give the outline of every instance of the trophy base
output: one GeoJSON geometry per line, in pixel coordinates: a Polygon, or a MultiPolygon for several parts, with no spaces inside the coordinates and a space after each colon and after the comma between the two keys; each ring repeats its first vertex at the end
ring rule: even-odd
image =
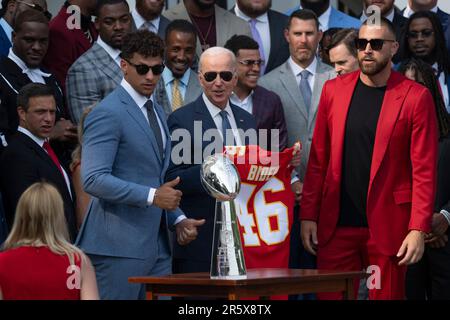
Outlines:
{"type": "Polygon", "coordinates": [[[211,279],[220,280],[243,280],[247,279],[247,275],[229,275],[227,276],[210,276],[211,279]]]}

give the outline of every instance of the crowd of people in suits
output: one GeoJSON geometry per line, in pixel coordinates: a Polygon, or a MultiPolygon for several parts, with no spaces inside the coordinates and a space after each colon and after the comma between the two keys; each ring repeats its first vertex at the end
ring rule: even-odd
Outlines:
{"type": "MultiPolygon", "coordinates": [[[[202,161],[209,150],[206,141],[197,141],[196,123],[202,123],[201,134],[213,129],[220,133],[220,145],[249,145],[248,137],[235,133],[239,130],[268,130],[267,141],[258,141],[266,150],[281,151],[301,141],[303,150],[289,164],[295,168],[290,185],[296,202],[290,233],[290,268],[317,268],[333,270],[361,270],[376,264],[381,272],[381,288],[368,286],[363,279],[354,290],[364,299],[450,299],[450,172],[447,164],[450,160],[450,15],[439,9],[437,0],[409,0],[406,8],[401,12],[392,0],[362,0],[364,10],[358,19],[335,9],[328,0],[299,0],[299,5],[284,14],[271,9],[271,0],[239,0],[227,11],[211,0],[184,0],[164,11],[165,0],[138,0],[132,9],[126,0],[67,0],[54,18],[48,11],[46,0],[3,0],[0,15],[0,233],[0,299],[145,299],[145,286],[128,283],[128,276],[204,272],[210,269],[215,203],[201,185],[199,155],[202,161]],[[183,162],[173,160],[172,152],[179,143],[172,134],[181,130],[189,133],[191,153],[182,155],[183,162]],[[74,286],[66,288],[67,266],[74,266],[74,286]],[[38,284],[29,268],[27,261],[33,261],[34,271],[44,274],[38,284]],[[53,276],[46,271],[48,263],[61,271],[53,276]],[[28,287],[21,290],[14,284],[19,277],[28,287]],[[233,131],[231,142],[222,132],[233,131]],[[374,5],[381,16],[373,20],[374,5]]],[[[317,295],[290,296],[290,299],[343,299],[339,293],[321,293],[317,295]]]]}

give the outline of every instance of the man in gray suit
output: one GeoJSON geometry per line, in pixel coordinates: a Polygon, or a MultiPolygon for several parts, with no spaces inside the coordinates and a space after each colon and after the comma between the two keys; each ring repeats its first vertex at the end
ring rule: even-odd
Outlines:
{"type": "MultiPolygon", "coordinates": [[[[299,181],[294,182],[292,187],[296,195],[296,202],[300,203],[303,186],[303,182],[308,160],[318,105],[323,85],[326,81],[335,77],[335,73],[333,69],[319,60],[316,55],[318,45],[322,37],[322,33],[319,29],[319,22],[314,12],[306,9],[294,11],[290,16],[288,25],[285,31],[285,37],[289,45],[290,57],[286,62],[261,78],[259,85],[277,93],[281,99],[287,124],[288,136],[288,145],[292,145],[297,141],[301,141],[303,146],[301,163],[297,170],[299,181]]],[[[299,232],[298,215],[295,214],[291,240],[291,267],[315,268],[315,262],[313,258],[296,246],[301,242],[298,238],[299,232]],[[305,264],[299,265],[300,260],[305,264]],[[301,253],[301,257],[295,256],[301,253]]]]}
{"type": "Polygon", "coordinates": [[[248,23],[237,17],[233,14],[215,5],[216,1],[206,0],[183,0],[177,5],[168,10],[162,14],[170,20],[181,19],[190,21],[195,26],[198,37],[196,48],[196,53],[199,58],[201,53],[210,47],[219,46],[223,46],[230,37],[236,34],[242,34],[252,37],[248,23]]]}
{"type": "Polygon", "coordinates": [[[193,101],[201,95],[202,91],[197,75],[191,68],[193,64],[195,56],[196,36],[196,31],[193,25],[189,22],[185,20],[174,20],[168,26],[166,31],[165,42],[166,47],[165,54],[165,63],[166,67],[162,74],[162,78],[158,83],[155,92],[155,96],[157,103],[161,105],[168,116],[171,113],[180,107],[193,101]]]}
{"type": "Polygon", "coordinates": [[[171,255],[167,227],[171,228],[175,226],[178,243],[182,245],[191,242],[197,235],[197,229],[204,221],[186,218],[178,207],[182,193],[174,188],[180,181],[179,177],[163,184],[171,153],[170,138],[164,112],[154,100],[152,93],[164,68],[163,62],[164,42],[156,35],[146,30],[140,30],[124,36],[121,57],[121,67],[124,77],[119,86],[93,109],[86,119],[84,130],[82,164],[82,179],[84,190],[92,196],[85,219],[81,227],[76,244],[88,254],[95,268],[101,299],[145,299],[145,286],[128,283],[128,276],[151,276],[171,274],[171,255]]]}
{"type": "Polygon", "coordinates": [[[120,84],[122,78],[122,74],[120,68],[120,50],[123,38],[125,34],[131,31],[132,23],[128,4],[126,0],[98,0],[97,17],[95,23],[97,29],[99,33],[99,37],[92,47],[76,60],[69,70],[66,81],[67,102],[72,118],[75,123],[79,122],[84,109],[100,101],[120,84]]]}
{"type": "Polygon", "coordinates": [[[167,27],[170,22],[167,18],[161,15],[164,6],[165,0],[136,0],[135,8],[132,12],[132,15],[134,23],[133,30],[140,29],[145,29],[152,32],[156,33],[160,38],[164,39],[167,27]]]}

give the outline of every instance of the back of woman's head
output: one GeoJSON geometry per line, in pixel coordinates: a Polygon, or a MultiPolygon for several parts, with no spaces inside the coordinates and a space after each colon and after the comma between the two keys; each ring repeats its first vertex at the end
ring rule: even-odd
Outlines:
{"type": "Polygon", "coordinates": [[[68,231],[65,220],[63,201],[57,189],[49,183],[41,182],[32,185],[23,193],[18,202],[15,215],[14,223],[10,234],[5,243],[5,247],[11,245],[13,246],[23,244],[41,244],[48,245],[58,241],[68,239],[68,231]]]}

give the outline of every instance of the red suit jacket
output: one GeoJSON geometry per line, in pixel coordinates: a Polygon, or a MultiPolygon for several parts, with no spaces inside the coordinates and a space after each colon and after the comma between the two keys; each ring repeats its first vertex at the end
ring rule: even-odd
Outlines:
{"type": "MultiPolygon", "coordinates": [[[[431,95],[427,89],[392,70],[387,86],[378,122],[372,158],[367,201],[367,213],[369,229],[381,253],[391,256],[396,254],[409,230],[430,231],[435,193],[438,136],[434,104],[431,95]]],[[[309,161],[305,178],[301,208],[301,219],[317,221],[318,225],[318,240],[319,248],[325,245],[332,237],[337,224],[340,210],[340,195],[345,128],[347,115],[352,96],[360,74],[359,71],[328,81],[324,86],[319,106],[309,161]]]]}
{"type": "MultiPolygon", "coordinates": [[[[52,72],[55,76],[65,92],[65,85],[67,72],[71,65],[85,52],[89,49],[92,45],[80,28],[69,29],[66,22],[73,23],[74,21],[73,17],[67,13],[67,9],[64,5],[57,15],[50,21],[49,26],[50,31],[49,38],[49,47],[45,58],[43,62],[44,66],[52,72]]],[[[91,23],[90,28],[91,33],[94,40],[96,39],[98,34],[93,23],[91,23]]]]}

